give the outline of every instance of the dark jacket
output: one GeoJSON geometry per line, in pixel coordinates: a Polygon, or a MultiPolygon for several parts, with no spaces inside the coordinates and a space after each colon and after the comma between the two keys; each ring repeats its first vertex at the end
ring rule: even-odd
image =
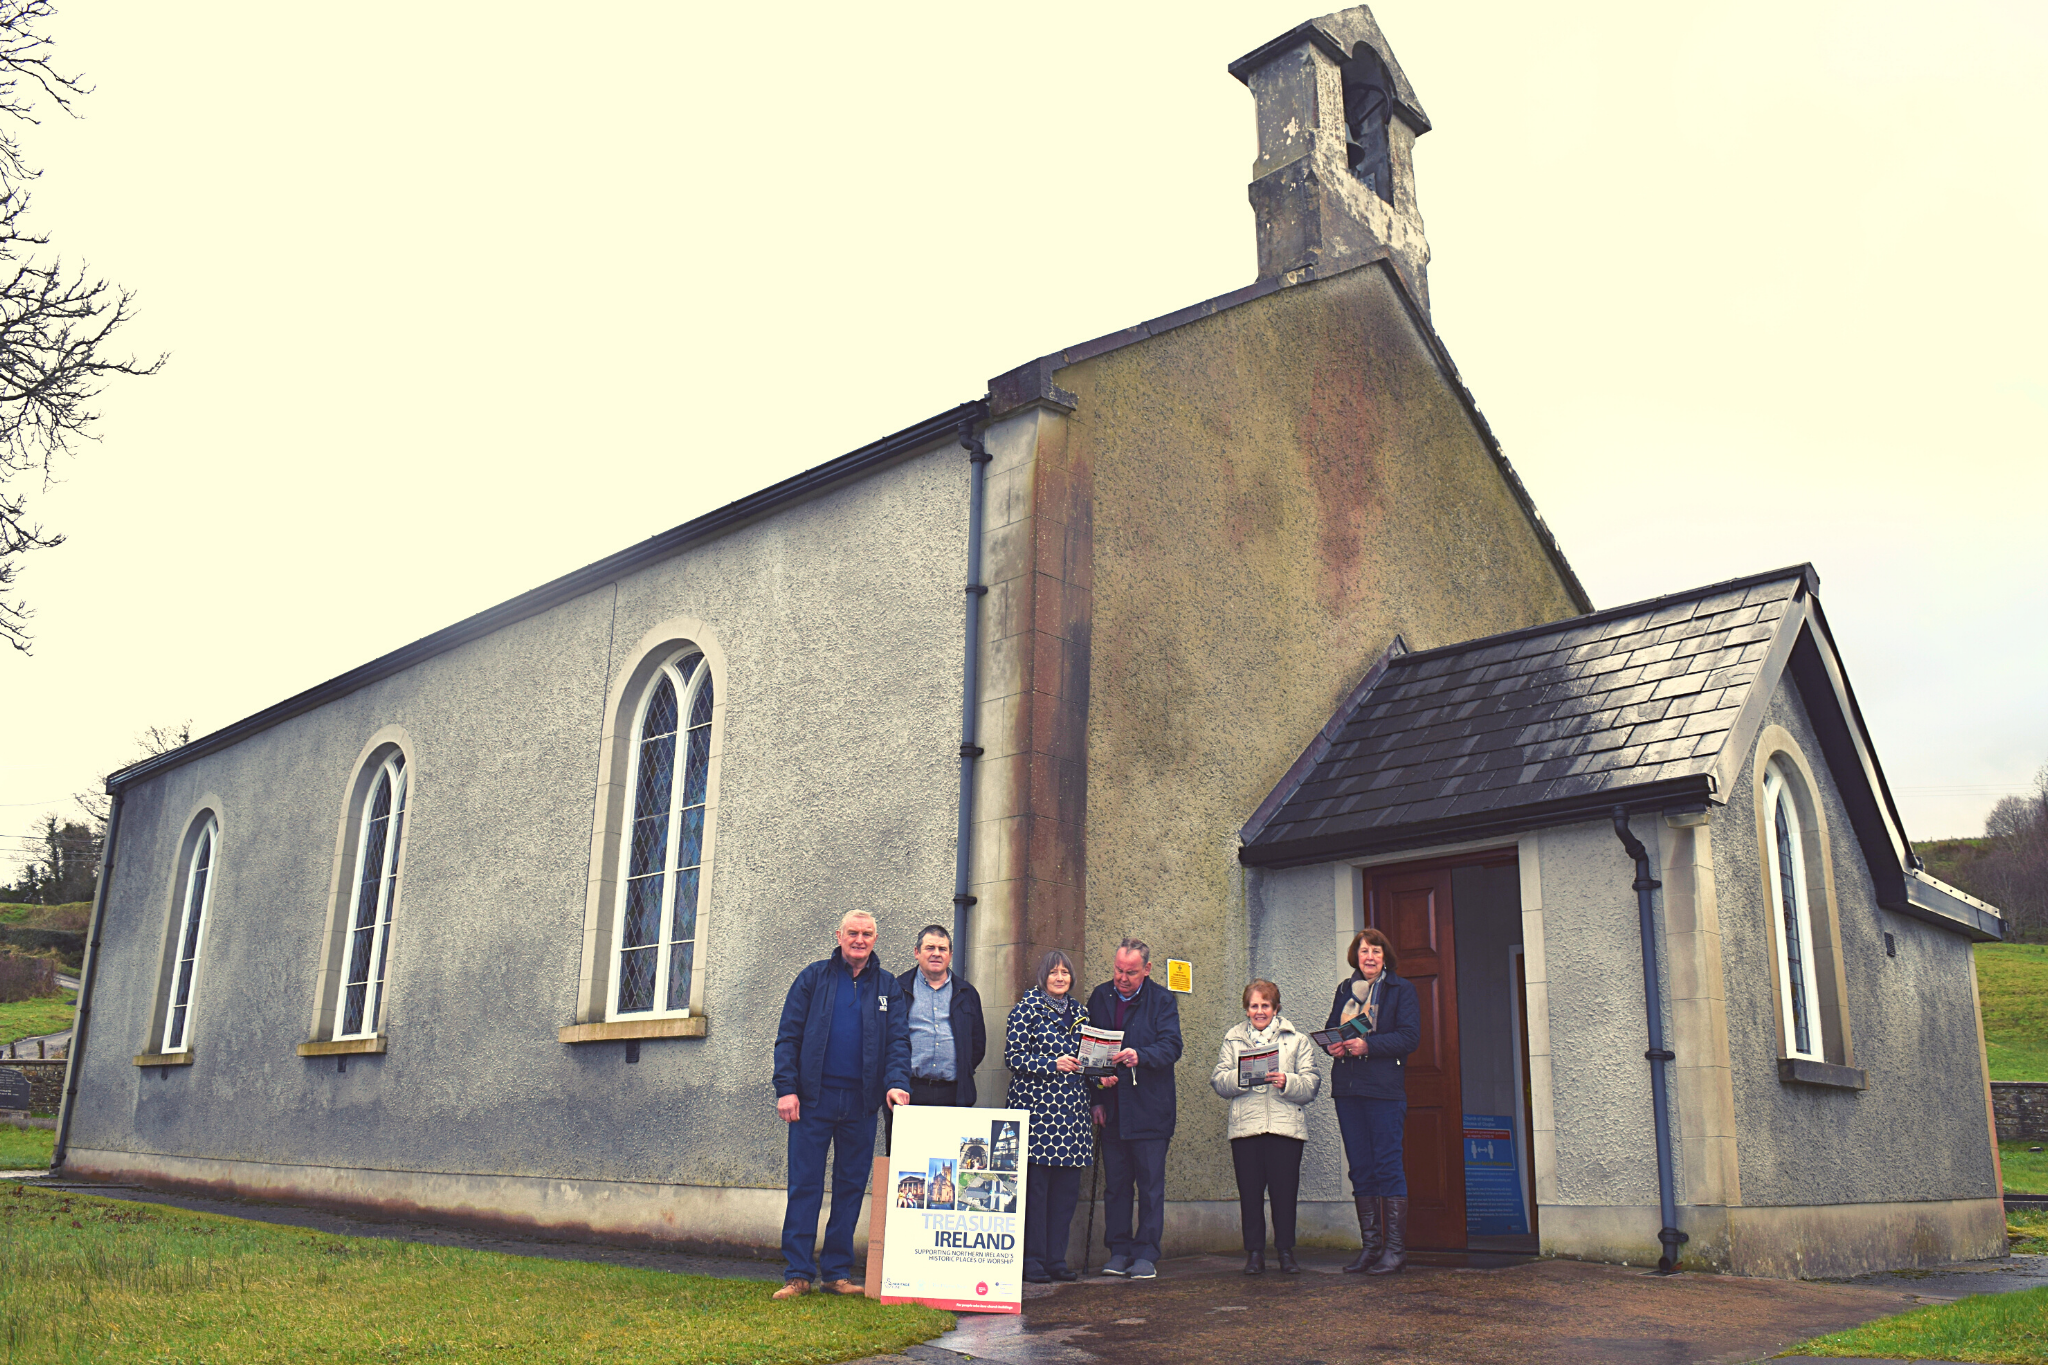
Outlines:
{"type": "MultiPolygon", "coordinates": [[[[1419,1046],[1419,1008],[1413,984],[1389,970],[1382,988],[1375,1029],[1367,1035],[1368,1053],[1363,1057],[1333,1058],[1333,1078],[1330,1093],[1335,1097],[1357,1097],[1383,1099],[1405,1099],[1405,1058],[1419,1046]]],[[[1338,986],[1325,1030],[1337,1028],[1353,982],[1363,978],[1356,972],[1338,986]]]]}
{"type": "MultiPolygon", "coordinates": [[[[1171,992],[1147,979],[1127,1008],[1123,1046],[1137,1050],[1140,1059],[1137,1068],[1118,1067],[1116,1087],[1095,1087],[1094,1101],[1106,1110],[1105,1136],[1127,1140],[1168,1139],[1174,1135],[1177,1108],[1173,1073],[1183,1049],[1177,1001],[1171,992]]],[[[1105,982],[1090,994],[1087,1022],[1100,1029],[1114,1029],[1117,999],[1113,984],[1105,982]]]]}
{"type": "MultiPolygon", "coordinates": [[[[987,1048],[986,1024],[978,992],[956,971],[951,974],[953,988],[949,1014],[955,1053],[956,1085],[956,1104],[961,1107],[973,1107],[978,1097],[973,1075],[985,1059],[987,1048]]],[[[895,978],[890,1009],[893,1016],[899,1013],[908,1048],[909,1011],[918,970],[914,967],[895,978]]]]}
{"type": "MultiPolygon", "coordinates": [[[[774,1049],[774,1084],[777,1098],[794,1094],[804,1106],[819,1101],[838,990],[848,983],[840,950],[836,948],[830,958],[806,965],[788,991],[774,1049]]],[[[896,978],[881,968],[878,953],[851,984],[863,997],[862,1075],[864,1103],[868,1110],[880,1109],[888,1089],[908,1089],[910,1072],[907,1022],[891,998],[896,978]]]]}

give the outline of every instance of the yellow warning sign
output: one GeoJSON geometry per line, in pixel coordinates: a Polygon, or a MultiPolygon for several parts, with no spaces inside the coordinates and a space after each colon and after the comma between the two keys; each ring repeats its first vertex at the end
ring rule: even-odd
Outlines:
{"type": "Polygon", "coordinates": [[[1169,990],[1178,993],[1192,993],[1192,965],[1190,961],[1169,959],[1167,963],[1167,985],[1169,990]]]}

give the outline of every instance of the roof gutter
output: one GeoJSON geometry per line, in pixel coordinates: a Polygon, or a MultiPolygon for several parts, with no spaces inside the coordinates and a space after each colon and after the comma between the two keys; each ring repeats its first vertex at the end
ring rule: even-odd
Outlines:
{"type": "Polygon", "coordinates": [[[664,560],[793,503],[814,497],[883,465],[955,436],[962,422],[980,419],[986,405],[979,400],[961,405],[681,525],[472,616],[181,747],[119,771],[106,780],[110,792],[221,750],[443,653],[596,590],[641,567],[664,560]]]}

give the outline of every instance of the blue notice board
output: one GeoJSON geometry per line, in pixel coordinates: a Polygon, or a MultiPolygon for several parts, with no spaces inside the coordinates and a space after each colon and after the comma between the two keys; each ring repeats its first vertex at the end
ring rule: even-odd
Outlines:
{"type": "Polygon", "coordinates": [[[1467,1226],[1468,1236],[1526,1235],[1529,1229],[1512,1116],[1464,1114],[1464,1132],[1467,1226]]]}

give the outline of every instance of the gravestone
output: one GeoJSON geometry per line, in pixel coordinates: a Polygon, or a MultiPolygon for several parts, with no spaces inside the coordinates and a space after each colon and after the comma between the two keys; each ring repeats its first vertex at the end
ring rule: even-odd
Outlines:
{"type": "Polygon", "coordinates": [[[32,1108],[32,1090],[28,1077],[18,1070],[0,1067],[0,1111],[26,1111],[32,1108]]]}

